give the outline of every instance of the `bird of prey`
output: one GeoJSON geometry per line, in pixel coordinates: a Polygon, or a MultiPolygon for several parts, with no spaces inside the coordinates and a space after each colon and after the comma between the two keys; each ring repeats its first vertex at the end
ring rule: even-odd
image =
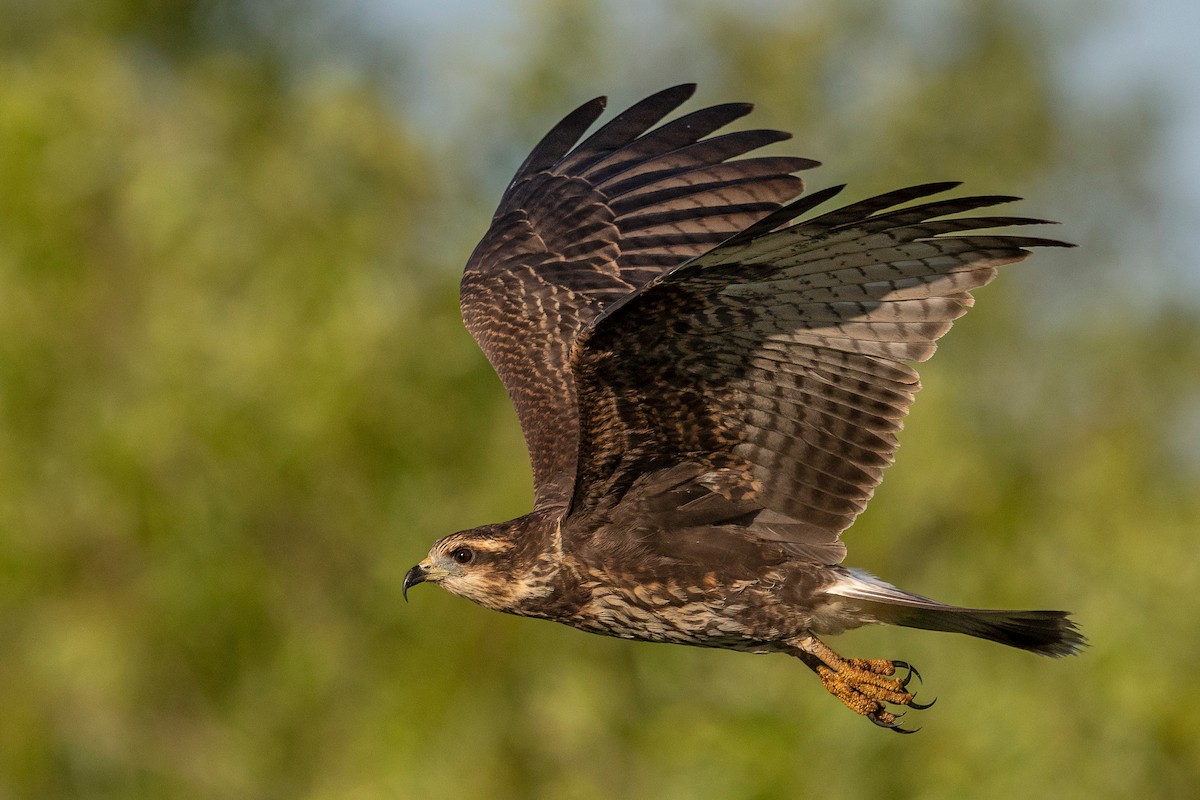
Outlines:
{"type": "Polygon", "coordinates": [[[920,384],[911,362],[922,362],[1000,266],[1024,259],[1032,246],[1066,246],[1064,242],[986,230],[1042,222],[1017,216],[963,216],[1017,198],[997,196],[944,197],[955,182],[912,186],[811,216],[842,187],[802,196],[803,182],[794,173],[817,165],[809,159],[745,154],[790,136],[770,129],[715,133],[752,109],[743,102],[713,106],[661,122],[693,94],[694,85],[681,85],[647,97],[579,141],[606,107],[600,97],[572,111],[535,146],[505,191],[489,228],[467,263],[459,291],[463,320],[508,391],[524,433],[534,475],[535,507],[525,517],[447,535],[404,577],[403,590],[430,581],[485,607],[617,637],[796,656],[846,707],[898,732],[897,707],[922,708],[907,687],[915,671],[903,661],[843,658],[819,638],[874,623],[963,633],[1052,657],[1075,653],[1085,642],[1066,612],[984,610],[942,604],[842,564],[846,551],[840,535],[864,508],[897,450],[897,432],[920,384]]]}

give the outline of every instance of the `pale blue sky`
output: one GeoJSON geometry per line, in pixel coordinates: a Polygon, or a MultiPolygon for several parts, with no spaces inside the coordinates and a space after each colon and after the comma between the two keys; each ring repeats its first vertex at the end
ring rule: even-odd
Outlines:
{"type": "MultiPolygon", "coordinates": [[[[1065,15],[1087,15],[1086,35],[1049,50],[1066,103],[1085,112],[1126,103],[1131,96],[1145,97],[1164,115],[1162,140],[1144,143],[1153,156],[1141,180],[1165,210],[1140,236],[1130,236],[1130,258],[1141,249],[1166,269],[1152,276],[1133,277],[1149,304],[1184,294],[1200,302],[1200,262],[1193,254],[1200,251],[1200,44],[1200,3],[1196,0],[1064,0],[1054,3],[1027,1],[1030,8],[1051,23],[1065,15]]],[[[522,35],[522,21],[537,3],[460,0],[432,3],[421,0],[360,0],[359,11],[371,17],[381,37],[401,40],[411,55],[404,98],[407,115],[435,135],[438,124],[453,123],[488,92],[487,74],[502,74],[530,44],[522,35]]],[[[654,61],[649,55],[644,63],[606,65],[606,74],[596,76],[596,92],[612,94],[614,105],[636,99],[642,91],[704,76],[680,72],[688,67],[654,61]]],[[[611,0],[614,16],[623,19],[622,33],[644,44],[643,52],[653,53],[656,40],[671,30],[669,12],[682,4],[611,0]]],[[[898,18],[924,27],[952,18],[958,3],[948,0],[897,0],[898,18]]],[[[728,5],[746,13],[799,13],[806,3],[786,0],[709,0],[709,5],[728,5]]],[[[1095,191],[1109,202],[1122,203],[1121,185],[1098,176],[1095,191]]],[[[1087,207],[1069,210],[1085,237],[1088,232],[1087,207]]],[[[831,164],[836,153],[811,154],[831,164]]]]}

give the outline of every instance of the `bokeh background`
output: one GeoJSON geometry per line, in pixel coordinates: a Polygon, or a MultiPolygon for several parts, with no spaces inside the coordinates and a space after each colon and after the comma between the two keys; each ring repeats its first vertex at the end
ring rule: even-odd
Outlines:
{"type": "Polygon", "coordinates": [[[1193,797],[1200,783],[1200,418],[1200,61],[1192,45],[1200,20],[1193,3],[851,1],[447,2],[276,0],[0,0],[0,798],[418,798],[1193,797]],[[848,538],[852,562],[912,590],[967,605],[1072,608],[1093,644],[1083,656],[1056,662],[951,635],[889,629],[860,630],[837,640],[845,653],[914,661],[939,705],[920,715],[918,736],[891,736],[846,711],[794,660],[620,642],[484,611],[430,587],[400,598],[401,576],[440,534],[525,513],[531,486],[519,431],[501,387],[457,320],[457,275],[513,169],[544,130],[578,102],[605,92],[613,109],[681,81],[700,81],[698,102],[756,101],[752,124],[796,132],[778,151],[819,158],[810,187],[849,181],[851,199],[911,182],[961,178],[969,191],[1026,195],[1018,212],[1064,221],[1049,231],[1082,247],[1041,253],[988,287],[930,364],[895,468],[848,538]]]}

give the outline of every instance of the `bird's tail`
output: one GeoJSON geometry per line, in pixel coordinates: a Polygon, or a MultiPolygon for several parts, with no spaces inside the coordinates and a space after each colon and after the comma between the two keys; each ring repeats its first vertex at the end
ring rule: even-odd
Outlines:
{"type": "Polygon", "coordinates": [[[845,569],[842,579],[826,589],[826,593],[850,600],[866,620],[907,627],[966,634],[1048,656],[1059,657],[1076,653],[1086,646],[1086,640],[1066,611],[1012,611],[965,608],[948,605],[904,591],[862,571],[845,569]]]}

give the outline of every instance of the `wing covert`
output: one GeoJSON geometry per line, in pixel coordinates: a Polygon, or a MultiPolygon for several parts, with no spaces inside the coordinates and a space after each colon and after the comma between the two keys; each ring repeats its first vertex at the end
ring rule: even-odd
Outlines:
{"type": "Polygon", "coordinates": [[[791,173],[816,165],[808,159],[782,157],[734,158],[789,135],[775,131],[749,130],[714,136],[709,135],[751,111],[747,103],[710,107],[658,124],[693,94],[694,85],[669,88],[636,104],[575,145],[604,109],[603,97],[587,102],[569,115],[542,139],[519,169],[504,194],[488,230],[467,263],[459,292],[464,322],[502,380],[518,414],[530,454],[538,508],[567,504],[573,486],[578,452],[578,418],[569,355],[576,337],[602,309],[665,271],[709,249],[773,211],[802,190],[802,181],[791,173]]]}
{"type": "Polygon", "coordinates": [[[628,496],[641,507],[650,505],[643,488],[653,475],[682,475],[689,481],[666,489],[696,504],[698,486],[738,502],[740,531],[785,544],[793,553],[835,564],[845,552],[838,537],[865,507],[897,448],[896,434],[920,384],[911,363],[929,358],[939,337],[973,304],[969,292],[991,281],[998,266],[1023,259],[1031,246],[1068,246],[1055,240],[1002,234],[974,234],[973,230],[1041,222],[1023,217],[946,217],[1016,198],[967,197],[909,205],[956,184],[931,184],[885,194],[792,225],[792,220],[837,192],[826,190],[785,207],[708,253],[660,277],[608,309],[584,332],[573,354],[581,427],[580,461],[567,528],[582,536],[611,519],[628,496]]]}

